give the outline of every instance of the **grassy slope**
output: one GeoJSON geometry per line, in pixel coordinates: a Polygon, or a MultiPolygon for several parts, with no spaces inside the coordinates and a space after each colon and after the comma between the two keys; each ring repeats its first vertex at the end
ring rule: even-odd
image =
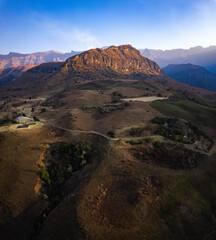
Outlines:
{"type": "Polygon", "coordinates": [[[216,130],[216,109],[204,106],[194,102],[186,100],[180,100],[178,101],[156,101],[151,103],[151,106],[157,110],[161,113],[167,116],[182,118],[195,124],[199,126],[200,124],[211,127],[216,130]]]}
{"type": "Polygon", "coordinates": [[[39,129],[25,130],[17,132],[0,133],[0,208],[0,225],[1,239],[15,239],[16,235],[20,237],[16,239],[24,239],[24,235],[27,235],[31,233],[31,226],[35,214],[37,214],[37,210],[26,210],[37,203],[40,204],[44,204],[37,201],[40,201],[35,193],[34,188],[37,183],[38,173],[38,168],[36,163],[47,144],[52,140],[52,133],[44,128],[39,129]],[[24,219],[28,219],[25,222],[24,219]],[[8,229],[14,229],[12,231],[8,229]]]}

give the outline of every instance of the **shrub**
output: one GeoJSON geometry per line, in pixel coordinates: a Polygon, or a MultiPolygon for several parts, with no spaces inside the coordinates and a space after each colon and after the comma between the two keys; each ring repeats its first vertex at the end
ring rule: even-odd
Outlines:
{"type": "Polygon", "coordinates": [[[114,131],[110,131],[106,134],[110,137],[113,138],[115,138],[115,134],[114,131]]]}
{"type": "Polygon", "coordinates": [[[42,180],[48,183],[49,185],[50,181],[50,178],[49,173],[46,169],[44,165],[42,165],[41,168],[41,180],[42,180]]]}
{"type": "Polygon", "coordinates": [[[41,113],[43,113],[47,111],[45,110],[47,109],[43,108],[41,109],[41,113]]]}
{"type": "Polygon", "coordinates": [[[34,121],[41,121],[35,116],[33,117],[34,121]]]}

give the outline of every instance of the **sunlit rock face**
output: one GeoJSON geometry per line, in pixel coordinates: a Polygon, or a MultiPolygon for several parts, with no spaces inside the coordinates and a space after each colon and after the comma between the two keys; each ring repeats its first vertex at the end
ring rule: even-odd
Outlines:
{"type": "Polygon", "coordinates": [[[116,72],[122,74],[127,74],[140,73],[154,75],[158,75],[162,74],[160,67],[154,62],[142,56],[138,50],[129,45],[122,45],[118,47],[112,46],[105,50],[99,48],[90,50],[70,58],[66,61],[64,66],[62,69],[62,73],[68,73],[76,71],[92,71],[96,70],[103,71],[109,71],[116,72]]]}

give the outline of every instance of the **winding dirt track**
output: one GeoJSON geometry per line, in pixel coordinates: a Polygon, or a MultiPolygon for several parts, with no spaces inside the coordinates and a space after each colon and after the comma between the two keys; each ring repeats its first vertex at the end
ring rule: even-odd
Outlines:
{"type": "Polygon", "coordinates": [[[70,132],[74,133],[78,133],[93,134],[98,135],[103,137],[108,140],[114,141],[118,141],[121,139],[119,138],[111,138],[101,133],[95,131],[79,130],[73,130],[62,127],[54,124],[48,121],[46,123],[50,124],[51,125],[56,128],[70,132]]]}
{"type": "MultiPolygon", "coordinates": [[[[71,132],[77,134],[81,133],[86,134],[94,134],[102,137],[108,140],[113,141],[117,141],[121,140],[123,141],[138,140],[145,139],[149,137],[138,137],[122,138],[111,138],[101,133],[95,131],[79,130],[73,130],[62,127],[54,124],[48,121],[46,123],[50,124],[51,125],[56,128],[66,131],[71,132]]],[[[209,153],[207,153],[201,150],[199,150],[192,148],[193,151],[199,152],[203,154],[209,155],[209,156],[213,154],[215,151],[214,147],[213,146],[209,153]]],[[[157,135],[153,135],[155,136],[151,136],[151,138],[156,138],[161,137],[157,135]]],[[[187,147],[189,146],[185,146],[186,148],[190,149],[192,149],[187,147]]]]}

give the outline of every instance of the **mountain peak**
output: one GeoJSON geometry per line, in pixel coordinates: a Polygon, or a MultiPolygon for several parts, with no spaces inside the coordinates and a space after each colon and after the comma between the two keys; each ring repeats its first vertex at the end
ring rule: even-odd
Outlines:
{"type": "Polygon", "coordinates": [[[98,48],[87,51],[75,56],[70,58],[66,61],[64,66],[62,70],[63,73],[68,73],[76,71],[96,71],[113,72],[121,74],[130,74],[139,73],[153,75],[157,75],[161,74],[161,70],[159,66],[154,62],[142,56],[138,50],[130,45],[122,45],[118,46],[110,46],[109,48],[105,49],[98,48]]]}

